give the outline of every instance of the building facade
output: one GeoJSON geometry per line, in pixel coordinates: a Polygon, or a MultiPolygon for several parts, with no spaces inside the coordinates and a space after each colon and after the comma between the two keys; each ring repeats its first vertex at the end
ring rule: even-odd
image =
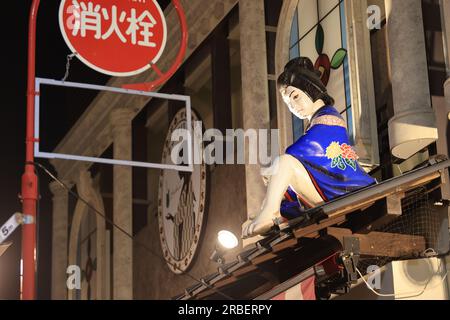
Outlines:
{"type": "MultiPolygon", "coordinates": [[[[347,124],[352,141],[364,168],[380,181],[402,174],[436,154],[448,155],[447,126],[450,107],[447,73],[449,65],[445,54],[448,50],[450,30],[450,0],[235,0],[217,1],[193,0],[181,1],[187,17],[189,39],[185,61],[178,71],[158,92],[190,95],[193,109],[206,130],[214,128],[225,134],[226,129],[278,129],[280,154],[302,134],[305,124],[294,118],[284,104],[276,87],[276,79],[290,59],[300,56],[308,56],[322,73],[322,78],[347,124]]],[[[180,293],[194,281],[218,268],[210,257],[215,248],[217,231],[227,229],[240,236],[242,224],[250,214],[258,211],[265,195],[265,188],[258,164],[206,164],[204,179],[198,182],[201,198],[186,203],[201,201],[202,222],[193,234],[183,230],[177,238],[173,231],[165,233],[163,221],[175,218],[160,213],[166,199],[161,194],[165,177],[160,170],[102,165],[52,159],[59,177],[121,229],[115,227],[80,201],[74,201],[56,182],[50,185],[53,195],[52,299],[168,299],[180,293]],[[67,290],[67,267],[71,265],[80,266],[83,271],[81,290],[67,290]]],[[[160,163],[164,158],[167,138],[174,120],[182,116],[183,105],[175,101],[112,95],[101,91],[54,151],[62,153],[160,163]]],[[[159,63],[161,70],[170,66],[179,47],[180,31],[175,9],[169,4],[165,9],[169,33],[167,47],[159,63]]],[[[107,85],[117,87],[127,83],[150,81],[156,76],[151,72],[131,78],[111,78],[107,85]]],[[[443,198],[450,198],[450,189],[447,180],[442,186],[443,198]]],[[[240,243],[231,255],[248,243],[240,243]]]]}

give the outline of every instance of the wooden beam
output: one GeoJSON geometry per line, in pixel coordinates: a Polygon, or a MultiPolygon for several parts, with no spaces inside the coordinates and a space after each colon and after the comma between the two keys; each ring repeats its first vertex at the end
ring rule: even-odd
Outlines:
{"type": "Polygon", "coordinates": [[[337,217],[323,220],[319,224],[315,224],[308,226],[304,228],[298,229],[294,231],[294,236],[297,238],[303,238],[308,237],[308,236],[317,234],[317,232],[325,229],[331,226],[337,225],[342,223],[346,221],[345,216],[339,216],[341,217],[337,217]]]}
{"type": "Polygon", "coordinates": [[[297,239],[288,239],[290,240],[286,240],[274,246],[273,245],[272,252],[275,253],[279,252],[287,248],[292,247],[296,245],[297,245],[298,241],[297,239]]]}
{"type": "Polygon", "coordinates": [[[402,209],[401,200],[405,197],[405,193],[404,192],[400,192],[388,196],[386,197],[387,205],[387,214],[392,216],[399,217],[402,213],[402,209]]]}
{"type": "MultiPolygon", "coordinates": [[[[402,213],[402,206],[401,202],[404,197],[406,193],[402,192],[386,197],[386,210],[384,215],[373,221],[365,228],[369,231],[374,230],[386,225],[396,219],[400,217],[402,213]]],[[[365,231],[361,233],[366,233],[365,231]]]]}
{"type": "Polygon", "coordinates": [[[415,188],[418,187],[422,186],[433,180],[441,177],[441,173],[439,171],[431,174],[408,184],[401,186],[395,191],[400,192],[406,192],[415,188]]]}
{"type": "Polygon", "coordinates": [[[328,234],[334,237],[343,243],[345,237],[351,236],[360,239],[360,254],[368,256],[379,256],[396,258],[406,256],[411,256],[424,251],[426,249],[425,245],[426,245],[424,237],[391,233],[376,232],[372,232],[368,234],[352,234],[351,230],[340,228],[328,228],[327,230],[328,234]]]}
{"type": "Polygon", "coordinates": [[[375,204],[375,201],[371,202],[367,204],[361,208],[359,209],[362,211],[369,209],[371,206],[375,204]]]}
{"type": "Polygon", "coordinates": [[[429,175],[416,180],[410,183],[399,186],[388,191],[365,200],[359,202],[359,203],[339,209],[331,213],[327,213],[329,217],[332,218],[344,215],[361,209],[367,207],[371,203],[395,194],[400,193],[404,193],[417,187],[422,186],[426,184],[431,181],[440,177],[440,172],[434,172],[429,175]]]}

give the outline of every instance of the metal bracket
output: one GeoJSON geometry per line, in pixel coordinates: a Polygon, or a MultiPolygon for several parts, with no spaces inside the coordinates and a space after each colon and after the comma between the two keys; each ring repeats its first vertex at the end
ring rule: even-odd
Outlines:
{"type": "Polygon", "coordinates": [[[344,237],[343,240],[344,250],[341,255],[341,258],[347,273],[349,283],[356,283],[358,279],[358,275],[357,271],[356,271],[360,256],[360,241],[358,237],[344,237]]]}
{"type": "Polygon", "coordinates": [[[444,161],[448,160],[448,157],[445,155],[437,155],[430,157],[430,159],[428,161],[430,165],[434,165],[444,161]]]}
{"type": "Polygon", "coordinates": [[[320,279],[325,279],[327,276],[327,274],[324,267],[321,265],[317,265],[313,267],[316,276],[319,280],[318,281],[320,282],[320,279]]]}
{"type": "Polygon", "coordinates": [[[19,223],[20,224],[26,225],[30,224],[34,224],[35,222],[35,220],[33,216],[32,215],[18,214],[17,213],[16,219],[19,223]]]}

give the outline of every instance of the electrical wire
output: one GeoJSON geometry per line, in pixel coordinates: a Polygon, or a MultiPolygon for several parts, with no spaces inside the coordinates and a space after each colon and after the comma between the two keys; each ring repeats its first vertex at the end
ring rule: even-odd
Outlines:
{"type": "MultiPolygon", "coordinates": [[[[49,177],[55,181],[65,189],[74,197],[78,200],[82,202],[90,208],[94,212],[101,217],[107,222],[111,224],[115,228],[131,239],[134,243],[142,247],[146,250],[152,255],[157,258],[162,262],[169,263],[174,269],[178,269],[175,265],[167,261],[145,244],[137,240],[129,233],[121,227],[116,224],[93,206],[86,200],[80,196],[60,180],[48,170],[45,166],[41,164],[36,162],[30,163],[38,167],[44,171],[49,177]]],[[[204,281],[198,279],[192,275],[188,271],[181,274],[186,276],[192,280],[204,286],[222,296],[228,300],[234,300],[234,299],[221,291],[208,284],[204,281]]]]}
{"type": "MultiPolygon", "coordinates": [[[[405,299],[418,297],[424,294],[434,275],[434,274],[429,278],[424,287],[421,291],[411,293],[383,294],[376,292],[374,288],[369,284],[358,268],[356,268],[356,270],[362,281],[364,282],[368,289],[376,295],[380,297],[393,297],[397,299],[405,299]]],[[[432,287],[430,288],[434,288],[444,282],[448,275],[448,270],[439,282],[439,283],[432,287]]],[[[439,266],[437,273],[439,275],[442,271],[442,261],[440,261],[439,266]]],[[[436,252],[434,249],[430,248],[426,250],[425,249],[424,253],[427,257],[428,251],[432,250],[435,254],[436,252]]]]}
{"type": "Polygon", "coordinates": [[[70,65],[71,61],[77,54],[78,53],[74,53],[67,55],[66,66],[66,70],[64,76],[61,81],[63,82],[66,81],[69,76],[70,69],[70,65]]]}

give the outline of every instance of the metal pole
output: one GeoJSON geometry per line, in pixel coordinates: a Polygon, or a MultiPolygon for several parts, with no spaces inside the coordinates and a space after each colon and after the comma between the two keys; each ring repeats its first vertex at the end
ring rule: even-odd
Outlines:
{"type": "Polygon", "coordinates": [[[22,249],[23,269],[22,300],[31,300],[35,299],[35,278],[36,266],[35,262],[36,242],[36,210],[38,197],[37,178],[35,171],[34,160],[34,144],[35,140],[34,133],[34,127],[35,95],[35,62],[36,36],[36,26],[37,14],[40,0],[33,0],[30,11],[29,20],[28,51],[28,71],[27,94],[26,138],[26,158],[25,171],[22,177],[22,182],[21,195],[23,208],[21,213],[32,217],[31,223],[22,225],[22,249]]]}

